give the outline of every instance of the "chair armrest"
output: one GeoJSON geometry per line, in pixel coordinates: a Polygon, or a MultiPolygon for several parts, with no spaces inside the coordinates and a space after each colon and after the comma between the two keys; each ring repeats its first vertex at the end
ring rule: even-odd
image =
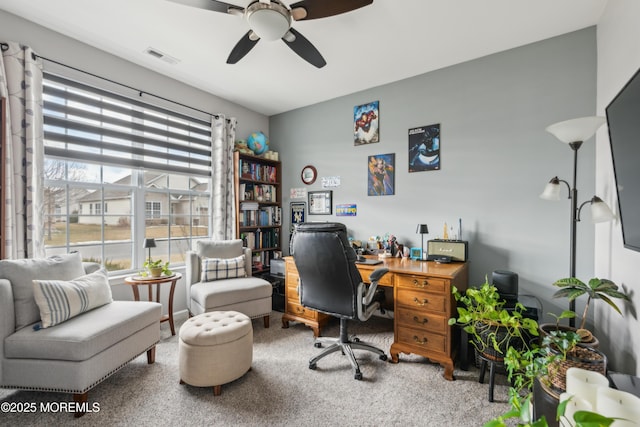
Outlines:
{"type": "MultiPolygon", "coordinates": [[[[12,290],[10,281],[5,279],[0,279],[0,365],[4,357],[4,346],[5,338],[15,332],[15,320],[14,303],[12,290]]],[[[3,366],[0,366],[0,384],[3,384],[2,371],[3,366]]]]}
{"type": "Polygon", "coordinates": [[[363,303],[365,306],[370,304],[374,297],[376,292],[379,281],[387,272],[388,274],[389,268],[383,267],[375,270],[369,277],[371,284],[366,290],[363,296],[363,303]]]}
{"type": "Polygon", "coordinates": [[[387,272],[388,274],[389,269],[385,267],[383,267],[376,269],[369,277],[371,282],[378,282],[387,272]]]}
{"type": "Polygon", "coordinates": [[[245,268],[247,277],[252,277],[252,249],[247,247],[243,247],[243,252],[245,256],[245,268]]]}

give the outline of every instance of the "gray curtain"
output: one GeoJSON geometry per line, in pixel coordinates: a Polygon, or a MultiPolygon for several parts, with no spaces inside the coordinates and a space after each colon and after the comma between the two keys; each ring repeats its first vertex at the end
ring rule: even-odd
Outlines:
{"type": "Polygon", "coordinates": [[[5,187],[5,215],[2,221],[2,242],[5,258],[11,259],[44,257],[43,196],[43,177],[44,157],[42,111],[42,64],[29,47],[14,42],[0,43],[2,50],[0,57],[0,96],[6,98],[5,125],[5,145],[3,149],[3,162],[1,170],[5,187]]]}
{"type": "Polygon", "coordinates": [[[233,153],[237,122],[236,118],[227,119],[222,115],[212,117],[212,189],[211,194],[212,230],[211,235],[213,240],[236,239],[236,222],[234,176],[234,168],[233,153]]]}

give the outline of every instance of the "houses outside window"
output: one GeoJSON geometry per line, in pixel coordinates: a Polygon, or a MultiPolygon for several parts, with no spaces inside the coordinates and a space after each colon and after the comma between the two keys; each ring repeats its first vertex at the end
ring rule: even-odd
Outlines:
{"type": "Polygon", "coordinates": [[[111,272],[126,273],[139,271],[148,253],[142,249],[142,239],[154,237],[158,246],[152,250],[152,258],[168,261],[174,266],[184,263],[184,254],[195,240],[209,235],[210,176],[211,172],[210,119],[206,117],[194,117],[91,86],[45,72],[44,93],[45,161],[44,219],[45,231],[45,249],[48,255],[78,251],[83,259],[100,262],[111,272]]]}

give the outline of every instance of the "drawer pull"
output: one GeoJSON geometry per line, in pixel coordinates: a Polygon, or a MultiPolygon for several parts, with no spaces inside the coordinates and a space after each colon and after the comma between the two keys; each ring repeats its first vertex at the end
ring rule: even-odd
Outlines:
{"type": "Polygon", "coordinates": [[[296,311],[301,314],[303,314],[305,312],[304,308],[296,307],[296,311]]]}
{"type": "Polygon", "coordinates": [[[427,318],[423,318],[421,321],[418,317],[419,316],[414,316],[413,319],[416,323],[424,325],[424,324],[428,323],[428,319],[427,318]]]}
{"type": "Polygon", "coordinates": [[[413,281],[413,285],[417,287],[423,288],[428,285],[428,281],[427,280],[423,280],[421,283],[418,279],[414,279],[413,281]]]}
{"type": "Polygon", "coordinates": [[[415,305],[423,306],[428,303],[428,299],[425,298],[420,301],[417,297],[416,298],[415,296],[413,301],[417,304],[415,305]]]}
{"type": "Polygon", "coordinates": [[[427,342],[428,341],[427,338],[423,338],[422,340],[419,340],[417,336],[413,336],[414,342],[421,345],[425,345],[427,342]]]}

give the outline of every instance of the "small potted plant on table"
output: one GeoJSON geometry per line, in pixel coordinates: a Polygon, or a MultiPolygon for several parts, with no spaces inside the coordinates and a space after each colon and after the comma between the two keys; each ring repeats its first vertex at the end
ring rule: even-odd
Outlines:
{"type": "Polygon", "coordinates": [[[143,267],[147,270],[141,274],[144,276],[157,277],[165,276],[169,276],[173,273],[169,268],[169,262],[164,262],[160,259],[154,261],[150,258],[145,261],[143,267]]]}

